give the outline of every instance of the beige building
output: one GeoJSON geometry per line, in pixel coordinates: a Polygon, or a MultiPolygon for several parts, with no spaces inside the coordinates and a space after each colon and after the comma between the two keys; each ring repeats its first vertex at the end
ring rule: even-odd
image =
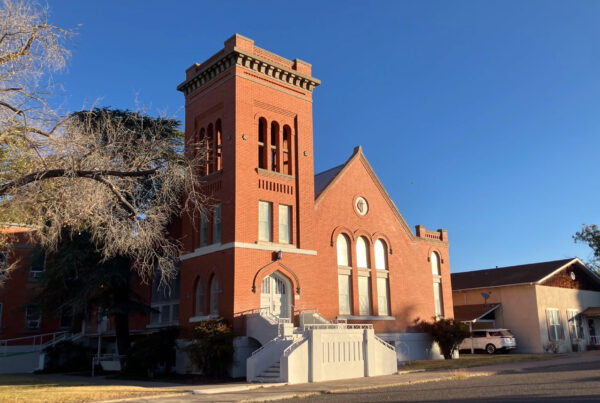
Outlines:
{"type": "Polygon", "coordinates": [[[474,328],[509,328],[517,339],[517,352],[528,353],[580,351],[593,348],[600,348],[600,277],[590,270],[577,258],[452,274],[452,284],[455,319],[470,324],[474,328]]]}

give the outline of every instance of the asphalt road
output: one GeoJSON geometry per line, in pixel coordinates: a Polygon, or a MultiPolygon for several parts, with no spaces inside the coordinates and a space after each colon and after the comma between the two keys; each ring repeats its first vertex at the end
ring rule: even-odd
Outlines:
{"type": "Polygon", "coordinates": [[[291,401],[304,403],[321,402],[394,402],[398,401],[415,402],[495,402],[568,401],[572,402],[589,401],[600,401],[600,361],[586,363],[565,365],[557,365],[488,376],[460,379],[460,374],[457,380],[433,382],[390,388],[356,392],[328,394],[302,399],[294,399],[291,401]]]}

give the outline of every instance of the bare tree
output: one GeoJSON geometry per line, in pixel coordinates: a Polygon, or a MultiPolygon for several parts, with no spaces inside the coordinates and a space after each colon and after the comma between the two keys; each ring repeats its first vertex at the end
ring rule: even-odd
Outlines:
{"type": "Polygon", "coordinates": [[[157,267],[165,279],[173,275],[181,244],[166,233],[170,221],[184,211],[193,216],[204,212],[209,200],[201,192],[198,169],[205,161],[205,145],[191,145],[192,152],[184,154],[183,135],[176,133],[178,122],[171,119],[149,118],[146,114],[100,109],[65,115],[50,107],[51,73],[64,67],[69,54],[64,45],[73,33],[48,24],[46,11],[35,4],[17,0],[4,0],[0,13],[0,164],[0,218],[16,216],[18,220],[35,227],[36,241],[49,250],[56,248],[65,228],[88,231],[105,259],[120,255],[132,258],[139,273],[145,278],[157,267]]]}

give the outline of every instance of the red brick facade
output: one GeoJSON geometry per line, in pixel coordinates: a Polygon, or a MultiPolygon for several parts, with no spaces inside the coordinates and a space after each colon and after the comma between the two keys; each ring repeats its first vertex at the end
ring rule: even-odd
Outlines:
{"type": "Polygon", "coordinates": [[[209,139],[209,168],[202,173],[216,203],[221,205],[221,240],[213,239],[210,217],[207,234],[208,242],[201,246],[201,223],[182,222],[181,228],[185,249],[181,265],[180,326],[190,328],[190,318],[209,315],[212,306],[210,285],[214,276],[218,281],[218,314],[232,321],[239,332],[243,332],[243,322],[238,313],[261,307],[261,281],[276,270],[291,282],[291,301],[294,309],[316,308],[328,319],[339,317],[338,274],[336,241],[338,233],[345,233],[351,241],[351,261],[354,261],[356,240],[362,235],[368,242],[371,269],[361,273],[370,275],[371,315],[358,315],[358,267],[351,265],[352,296],[350,320],[373,323],[377,332],[404,332],[416,318],[429,319],[435,315],[432,271],[430,257],[433,251],[439,255],[441,272],[438,277],[442,290],[444,316],[453,316],[447,236],[445,229],[433,233],[418,225],[415,235],[399,213],[359,148],[316,195],[313,157],[312,90],[321,83],[311,76],[311,66],[299,60],[289,61],[255,46],[252,40],[236,35],[225,42],[225,48],[202,64],[192,66],[186,73],[186,81],[178,87],[186,95],[186,144],[209,139]],[[383,239],[388,249],[389,315],[379,321],[374,245],[377,239],[383,239]],[[259,241],[259,201],[272,202],[271,241],[259,241]],[[291,244],[279,242],[279,205],[291,206],[291,244]],[[203,285],[203,312],[196,312],[196,296],[198,280],[203,285]],[[356,198],[361,196],[369,207],[366,216],[358,214],[355,207],[356,198]],[[281,260],[273,254],[281,250],[281,260]],[[223,132],[216,133],[217,124],[223,132]]]}

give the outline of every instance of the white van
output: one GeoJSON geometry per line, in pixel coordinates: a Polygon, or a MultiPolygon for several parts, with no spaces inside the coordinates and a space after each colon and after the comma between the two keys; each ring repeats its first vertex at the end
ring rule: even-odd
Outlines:
{"type": "Polygon", "coordinates": [[[509,351],[516,348],[517,344],[515,338],[508,329],[479,329],[472,331],[472,338],[467,338],[459,345],[459,350],[471,350],[472,346],[476,350],[484,350],[489,354],[493,354],[497,351],[509,351]]]}

